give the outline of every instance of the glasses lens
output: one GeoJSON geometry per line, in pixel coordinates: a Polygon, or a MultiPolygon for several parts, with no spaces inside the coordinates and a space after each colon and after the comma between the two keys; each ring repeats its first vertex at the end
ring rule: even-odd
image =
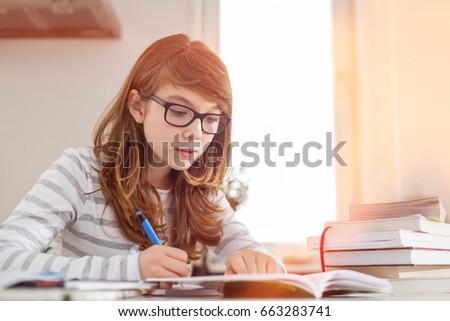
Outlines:
{"type": "Polygon", "coordinates": [[[177,126],[184,126],[190,123],[191,121],[194,117],[194,112],[189,109],[185,107],[176,105],[173,105],[168,108],[166,115],[166,121],[171,124],[177,126]]]}
{"type": "Polygon", "coordinates": [[[203,124],[202,122],[203,130],[208,133],[215,134],[222,131],[226,125],[227,121],[226,117],[219,115],[209,115],[203,119],[203,124]]]}

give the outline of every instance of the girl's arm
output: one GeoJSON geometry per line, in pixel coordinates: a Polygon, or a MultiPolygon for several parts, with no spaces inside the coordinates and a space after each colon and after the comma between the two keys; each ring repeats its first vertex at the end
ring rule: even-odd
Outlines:
{"type": "MultiPolygon", "coordinates": [[[[75,242],[62,245],[74,255],[66,256],[57,256],[45,253],[51,243],[67,229],[71,229],[80,217],[93,220],[97,218],[84,212],[85,206],[88,202],[95,202],[95,193],[89,196],[85,194],[98,186],[98,179],[89,169],[92,165],[92,156],[84,150],[75,150],[71,149],[64,152],[62,157],[56,162],[42,175],[30,192],[26,194],[12,214],[0,227],[0,270],[58,271],[67,279],[79,278],[84,279],[111,279],[136,280],[140,278],[138,251],[130,251],[132,245],[124,243],[124,248],[117,251],[117,255],[106,257],[87,254],[82,248],[76,246],[75,242]]],[[[115,242],[98,236],[91,230],[78,229],[75,233],[86,242],[93,241],[92,247],[101,246],[102,242],[115,242]]]]}

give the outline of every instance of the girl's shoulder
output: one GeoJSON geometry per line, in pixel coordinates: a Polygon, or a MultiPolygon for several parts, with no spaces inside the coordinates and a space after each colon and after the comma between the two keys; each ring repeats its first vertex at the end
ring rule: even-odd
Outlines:
{"type": "Polygon", "coordinates": [[[93,165],[97,165],[99,163],[94,153],[93,147],[81,147],[77,148],[69,148],[65,149],[62,153],[62,158],[67,158],[79,163],[85,164],[86,163],[93,165]]]}
{"type": "Polygon", "coordinates": [[[62,153],[61,157],[55,163],[60,166],[68,170],[73,173],[76,172],[92,175],[97,175],[99,168],[99,163],[95,155],[92,147],[82,147],[78,148],[71,148],[65,149],[62,153]]]}
{"type": "Polygon", "coordinates": [[[64,155],[71,156],[75,156],[80,158],[87,159],[96,160],[93,147],[80,147],[76,148],[68,148],[64,150],[63,150],[62,154],[64,155]]]}

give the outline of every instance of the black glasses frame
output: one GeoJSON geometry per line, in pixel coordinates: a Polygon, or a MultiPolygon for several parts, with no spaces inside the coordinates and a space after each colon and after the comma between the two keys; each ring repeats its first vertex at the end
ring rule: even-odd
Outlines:
{"type": "Polygon", "coordinates": [[[222,132],[226,127],[230,123],[231,119],[230,117],[224,114],[208,113],[200,113],[190,107],[186,106],[176,103],[167,102],[156,96],[152,94],[148,97],[143,97],[152,100],[160,105],[165,108],[164,120],[169,124],[176,127],[186,127],[188,126],[197,119],[200,119],[201,123],[202,131],[208,134],[218,134],[222,132]],[[194,116],[190,122],[184,125],[177,125],[172,123],[167,120],[167,112],[171,106],[178,106],[186,108],[193,112],[194,116]],[[217,132],[213,133],[208,131],[204,129],[203,121],[206,117],[211,116],[218,116],[223,117],[225,123],[221,129],[217,132]]]}

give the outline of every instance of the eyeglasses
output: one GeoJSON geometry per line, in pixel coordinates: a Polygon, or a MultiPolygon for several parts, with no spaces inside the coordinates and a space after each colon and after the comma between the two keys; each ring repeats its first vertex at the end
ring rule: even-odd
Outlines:
{"type": "Polygon", "coordinates": [[[201,126],[204,133],[211,134],[217,134],[223,131],[231,120],[227,115],[211,113],[199,113],[191,108],[174,103],[166,102],[154,95],[148,97],[144,97],[154,101],[165,108],[165,113],[164,118],[167,123],[173,126],[180,127],[186,127],[192,123],[197,118],[201,120],[201,126]]]}

